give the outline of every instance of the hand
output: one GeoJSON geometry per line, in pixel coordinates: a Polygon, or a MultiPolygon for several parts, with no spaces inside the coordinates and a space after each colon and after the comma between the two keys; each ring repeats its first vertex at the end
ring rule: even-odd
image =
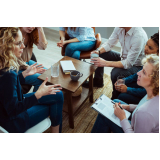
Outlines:
{"type": "Polygon", "coordinates": [[[43,96],[52,94],[56,94],[56,92],[61,92],[59,91],[63,88],[57,88],[59,89],[55,88],[58,87],[62,86],[59,84],[51,85],[47,86],[46,84],[48,80],[48,76],[42,84],[41,84],[39,88],[35,94],[36,98],[38,99],[42,97],[43,96]]]}
{"type": "Polygon", "coordinates": [[[95,63],[93,64],[97,67],[105,67],[106,66],[106,62],[108,62],[103,59],[99,57],[100,58],[93,58],[91,59],[91,63],[95,63]]]}
{"type": "Polygon", "coordinates": [[[95,50],[91,52],[90,57],[92,53],[95,53],[99,55],[99,52],[96,50],[95,50]]]}
{"type": "Polygon", "coordinates": [[[114,108],[114,113],[120,120],[121,121],[124,119],[126,119],[125,111],[118,106],[118,103],[115,103],[114,108]]]}
{"type": "Polygon", "coordinates": [[[62,38],[57,44],[58,47],[62,47],[68,42],[64,40],[66,39],[62,38]]]}
{"type": "Polygon", "coordinates": [[[123,84],[119,85],[117,85],[117,80],[114,85],[116,90],[122,93],[126,93],[127,91],[127,86],[123,84]]]}
{"type": "Polygon", "coordinates": [[[121,107],[126,110],[129,111],[130,111],[130,106],[125,104],[122,104],[121,107]]]}
{"type": "Polygon", "coordinates": [[[47,70],[43,68],[45,66],[42,66],[42,64],[37,65],[37,61],[36,63],[28,67],[24,72],[25,73],[22,72],[24,77],[26,77],[30,75],[35,75],[33,74],[39,73],[41,73],[39,74],[45,73],[43,72],[47,70]]]}

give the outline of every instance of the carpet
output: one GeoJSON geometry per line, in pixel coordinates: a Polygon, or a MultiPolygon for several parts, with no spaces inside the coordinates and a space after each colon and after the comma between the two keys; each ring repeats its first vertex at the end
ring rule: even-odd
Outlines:
{"type": "MultiPolygon", "coordinates": [[[[63,113],[62,131],[62,133],[90,133],[94,124],[95,121],[98,113],[89,107],[94,103],[89,102],[89,99],[88,99],[79,110],[75,113],[74,118],[74,124],[75,128],[73,129],[72,130],[69,126],[68,118],[68,114],[64,112],[63,113]]],[[[107,97],[111,98],[112,92],[112,85],[111,80],[109,75],[104,74],[104,87],[102,88],[98,88],[94,87],[93,91],[94,93],[93,95],[94,101],[98,98],[99,98],[101,94],[105,94],[107,97]]],[[[50,129],[44,132],[46,133],[50,133],[50,129]]]]}

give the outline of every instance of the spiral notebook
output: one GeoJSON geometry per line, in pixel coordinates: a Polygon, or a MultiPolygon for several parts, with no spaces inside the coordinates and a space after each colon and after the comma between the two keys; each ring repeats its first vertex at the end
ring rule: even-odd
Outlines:
{"type": "MultiPolygon", "coordinates": [[[[120,120],[116,115],[115,117],[114,110],[113,106],[115,102],[114,102],[106,96],[103,94],[102,94],[91,107],[92,109],[96,110],[96,111],[112,121],[113,122],[120,127],[121,127],[120,120]]],[[[131,113],[124,109],[124,110],[126,114],[127,120],[130,117],[131,113]]]]}

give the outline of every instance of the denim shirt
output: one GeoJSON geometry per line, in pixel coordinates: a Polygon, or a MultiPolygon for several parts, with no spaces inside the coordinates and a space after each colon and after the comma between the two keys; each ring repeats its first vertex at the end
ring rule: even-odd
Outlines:
{"type": "MultiPolygon", "coordinates": [[[[70,38],[76,38],[80,41],[94,41],[96,40],[93,28],[89,27],[76,27],[76,29],[74,32],[74,28],[72,31],[70,26],[69,28],[68,26],[67,34],[68,34],[70,38]]],[[[60,31],[65,31],[65,28],[63,27],[59,27],[60,31]]]]}

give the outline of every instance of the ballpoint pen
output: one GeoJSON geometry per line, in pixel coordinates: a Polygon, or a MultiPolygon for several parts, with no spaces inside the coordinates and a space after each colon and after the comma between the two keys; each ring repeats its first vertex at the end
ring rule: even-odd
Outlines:
{"type": "MultiPolygon", "coordinates": [[[[120,103],[119,101],[118,105],[123,111],[123,108],[119,105],[120,103]]],[[[114,104],[116,103],[114,101],[110,101],[114,104]]]]}

